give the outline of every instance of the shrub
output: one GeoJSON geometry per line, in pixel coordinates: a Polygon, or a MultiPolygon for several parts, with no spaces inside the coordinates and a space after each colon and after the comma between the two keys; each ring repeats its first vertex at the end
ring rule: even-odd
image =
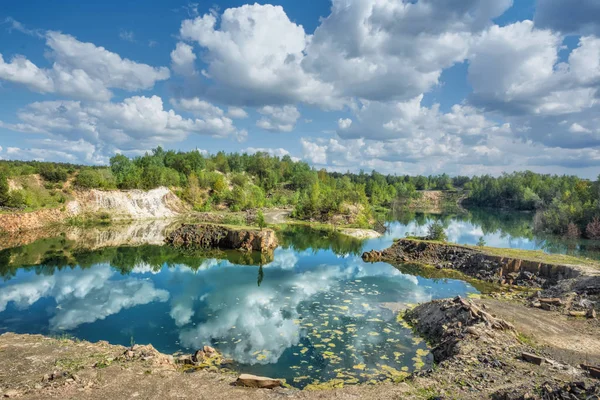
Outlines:
{"type": "Polygon", "coordinates": [[[55,183],[60,182],[64,182],[67,180],[68,176],[67,170],[61,167],[50,164],[42,164],[40,167],[40,175],[47,181],[55,183]]]}
{"type": "Polygon", "coordinates": [[[92,188],[101,189],[110,189],[116,187],[116,181],[110,169],[97,169],[87,168],[80,171],[75,180],[75,185],[81,188],[92,189],[92,188]]]}
{"type": "Polygon", "coordinates": [[[484,239],[483,236],[481,236],[478,241],[476,246],[483,247],[487,244],[486,243],[484,239]]]}
{"type": "Polygon", "coordinates": [[[257,220],[256,218],[257,224],[261,230],[267,226],[263,212],[259,210],[257,214],[257,220]]]}
{"type": "Polygon", "coordinates": [[[586,228],[586,234],[589,239],[600,240],[600,218],[596,216],[596,217],[593,218],[591,222],[589,222],[586,228]]]}
{"type": "Polygon", "coordinates": [[[0,174],[0,206],[7,206],[7,204],[10,198],[9,193],[9,189],[8,180],[5,174],[0,174]]]}
{"type": "Polygon", "coordinates": [[[567,230],[565,236],[570,239],[576,239],[580,237],[581,236],[581,232],[578,226],[572,222],[570,222],[567,226],[567,230]]]}
{"type": "Polygon", "coordinates": [[[428,233],[427,240],[446,241],[447,239],[447,235],[446,235],[444,227],[442,223],[438,221],[439,222],[435,222],[429,226],[428,231],[428,233]]]}

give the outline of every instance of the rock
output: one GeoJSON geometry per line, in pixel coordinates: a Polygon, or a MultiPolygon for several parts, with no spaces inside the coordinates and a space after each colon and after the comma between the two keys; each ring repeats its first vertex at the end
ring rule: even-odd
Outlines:
{"type": "Polygon", "coordinates": [[[200,363],[205,359],[206,353],[202,350],[197,350],[192,357],[192,361],[196,363],[200,363]]]}
{"type": "Polygon", "coordinates": [[[194,365],[194,362],[191,355],[182,355],[177,358],[177,362],[178,364],[189,365],[194,365]]]}
{"type": "Polygon", "coordinates": [[[597,316],[595,309],[592,308],[588,310],[586,314],[586,317],[591,319],[595,319],[597,316]]]}
{"type": "Polygon", "coordinates": [[[282,386],[282,382],[279,380],[266,377],[262,377],[248,374],[241,374],[236,381],[236,385],[256,388],[271,389],[282,386]]]}
{"type": "Polygon", "coordinates": [[[522,359],[530,363],[537,364],[535,365],[540,365],[544,363],[545,359],[536,355],[529,353],[523,352],[521,356],[522,356],[522,359]]]}
{"type": "Polygon", "coordinates": [[[585,311],[569,311],[568,315],[575,317],[582,317],[586,316],[587,312],[585,311]]]}
{"type": "Polygon", "coordinates": [[[541,298],[537,300],[543,304],[560,305],[562,304],[562,300],[559,298],[541,298]]]}
{"type": "Polygon", "coordinates": [[[133,358],[134,356],[134,352],[131,350],[127,350],[125,353],[125,357],[128,358],[133,358]]]}
{"type": "Polygon", "coordinates": [[[9,390],[5,392],[3,396],[6,398],[13,398],[18,397],[20,393],[18,391],[14,390],[9,390]]]}
{"type": "Polygon", "coordinates": [[[213,347],[206,345],[203,348],[203,352],[210,357],[212,355],[215,353],[216,353],[216,351],[213,347]]]}
{"type": "Polygon", "coordinates": [[[600,367],[596,367],[583,364],[582,363],[581,368],[589,372],[591,376],[597,379],[600,379],[600,367]]]}

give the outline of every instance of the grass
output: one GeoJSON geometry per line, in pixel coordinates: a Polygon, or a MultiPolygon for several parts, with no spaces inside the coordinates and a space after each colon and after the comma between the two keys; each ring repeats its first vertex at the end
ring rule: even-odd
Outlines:
{"type": "Polygon", "coordinates": [[[520,332],[518,333],[517,334],[517,340],[523,344],[533,347],[535,346],[535,342],[533,338],[530,336],[520,332]]]}

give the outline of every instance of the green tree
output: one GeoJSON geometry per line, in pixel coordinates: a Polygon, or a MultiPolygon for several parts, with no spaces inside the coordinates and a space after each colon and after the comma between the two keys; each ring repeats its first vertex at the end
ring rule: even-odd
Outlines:
{"type": "Polygon", "coordinates": [[[447,241],[447,235],[446,235],[444,226],[441,221],[436,221],[429,226],[427,239],[429,240],[442,241],[447,241]]]}
{"type": "Polygon", "coordinates": [[[263,212],[260,209],[257,214],[257,224],[261,230],[267,226],[263,212]]]}

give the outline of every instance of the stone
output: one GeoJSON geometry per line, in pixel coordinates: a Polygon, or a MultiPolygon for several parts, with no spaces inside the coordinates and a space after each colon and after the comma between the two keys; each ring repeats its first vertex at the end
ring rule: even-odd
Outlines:
{"type": "Polygon", "coordinates": [[[586,317],[592,319],[596,319],[597,317],[597,315],[595,309],[591,308],[587,311],[586,316],[586,317]]]}
{"type": "Polygon", "coordinates": [[[277,379],[252,375],[248,374],[241,374],[236,381],[236,385],[249,387],[256,388],[271,389],[282,386],[282,381],[277,379]]]}
{"type": "Polygon", "coordinates": [[[15,390],[9,390],[5,392],[3,396],[6,398],[14,398],[19,396],[19,392],[15,390]]]}
{"type": "Polygon", "coordinates": [[[203,347],[203,351],[206,355],[210,356],[215,353],[216,353],[216,351],[213,347],[206,345],[203,347]]]}
{"type": "Polygon", "coordinates": [[[560,305],[562,304],[562,300],[559,298],[541,298],[537,300],[543,304],[560,305]]]}
{"type": "Polygon", "coordinates": [[[569,315],[575,317],[582,317],[586,316],[587,312],[585,311],[569,311],[569,315]]]}
{"type": "Polygon", "coordinates": [[[535,365],[540,365],[544,363],[545,359],[536,355],[529,353],[523,352],[522,355],[522,359],[530,363],[537,364],[535,365]]]}
{"type": "Polygon", "coordinates": [[[177,363],[185,365],[193,365],[194,363],[192,360],[192,356],[190,355],[181,355],[183,356],[179,356],[177,360],[177,363]]]}
{"type": "Polygon", "coordinates": [[[197,350],[192,357],[192,361],[196,363],[201,363],[205,358],[206,353],[202,350],[197,350]]]}

